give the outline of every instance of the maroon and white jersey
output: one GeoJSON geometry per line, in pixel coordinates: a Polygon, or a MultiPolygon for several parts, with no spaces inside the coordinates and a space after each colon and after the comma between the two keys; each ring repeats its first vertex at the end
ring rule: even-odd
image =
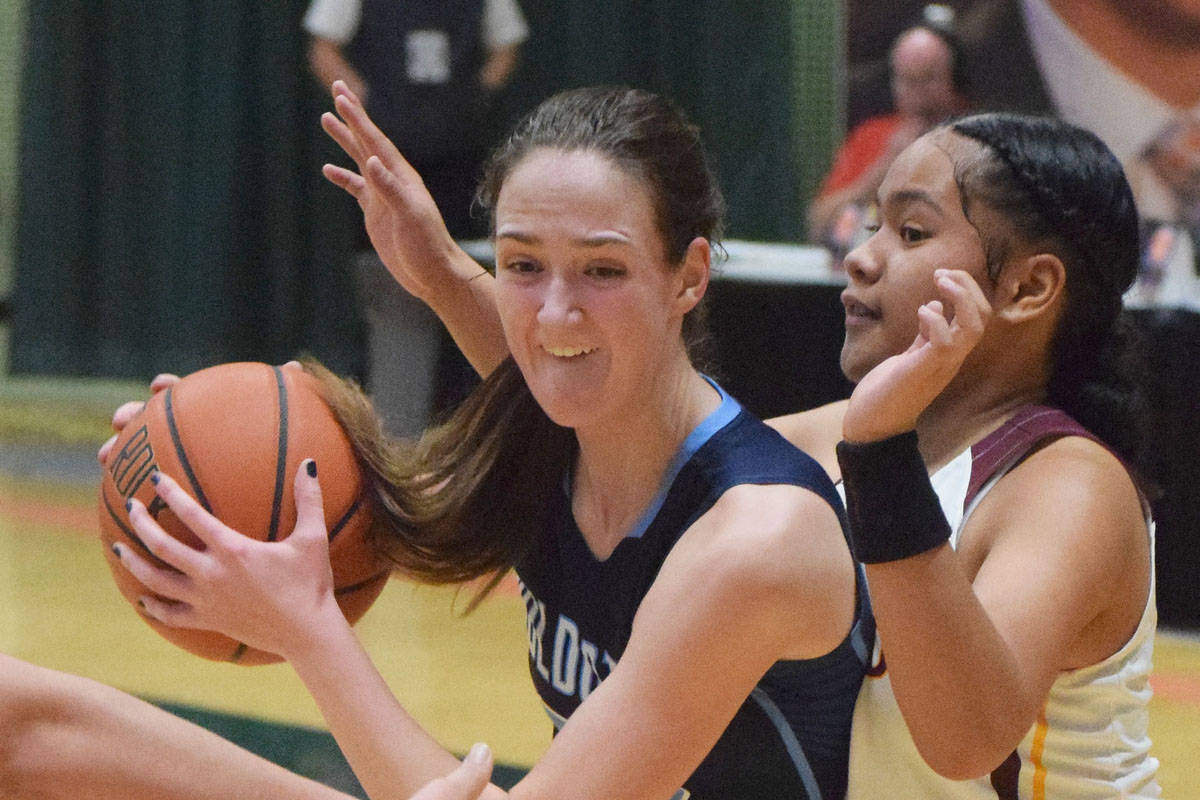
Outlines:
{"type": "MultiPolygon", "coordinates": [[[[1037,720],[1008,760],[990,776],[970,781],[952,781],[938,775],[926,765],[912,741],[892,691],[886,667],[886,642],[877,637],[872,669],[862,686],[853,717],[849,800],[916,798],[959,800],[1044,800],[1089,800],[1161,797],[1156,775],[1158,761],[1149,754],[1148,721],[1149,681],[1156,616],[1153,570],[1153,523],[1147,512],[1147,529],[1151,547],[1151,577],[1147,601],[1136,631],[1119,651],[1095,665],[1062,673],[1053,684],[1037,720]]],[[[950,544],[956,548],[962,528],[976,506],[998,480],[1040,445],[1065,435],[1098,439],[1060,410],[1029,405],[930,477],[952,530],[950,544]]]]}

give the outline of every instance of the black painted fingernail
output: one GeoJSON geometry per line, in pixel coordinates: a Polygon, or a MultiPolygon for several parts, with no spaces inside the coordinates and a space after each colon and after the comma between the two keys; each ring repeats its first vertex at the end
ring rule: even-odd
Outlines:
{"type": "Polygon", "coordinates": [[[151,472],[150,478],[153,484],[157,485],[160,480],[160,475],[158,471],[151,472]]]}
{"type": "Polygon", "coordinates": [[[142,609],[146,609],[146,605],[143,598],[138,598],[136,602],[137,606],[142,609]]]}
{"type": "Polygon", "coordinates": [[[113,543],[111,547],[113,553],[119,558],[121,555],[121,549],[119,543],[113,543]]]}
{"type": "Polygon", "coordinates": [[[126,500],[125,504],[125,508],[127,512],[131,511],[132,507],[132,501],[130,500],[126,500]]]}
{"type": "Polygon", "coordinates": [[[306,465],[306,469],[309,476],[315,478],[317,475],[317,466],[315,460],[310,459],[306,465]]]}

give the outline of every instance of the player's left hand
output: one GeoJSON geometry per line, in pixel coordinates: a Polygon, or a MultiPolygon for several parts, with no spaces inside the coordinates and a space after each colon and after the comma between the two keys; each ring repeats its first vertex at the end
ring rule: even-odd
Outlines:
{"type": "Polygon", "coordinates": [[[920,415],[946,387],[958,372],[967,356],[980,340],[991,315],[991,307],[980,286],[970,274],[961,270],[935,270],[934,283],[940,297],[922,305],[918,310],[918,332],[911,346],[904,352],[886,359],[871,370],[855,387],[843,419],[843,439],[852,442],[865,442],[881,440],[913,429],[920,415]]]}
{"type": "Polygon", "coordinates": [[[155,492],[205,546],[197,550],[167,534],[139,501],[130,500],[129,519],[140,540],[162,565],[156,565],[126,544],[114,547],[123,566],[150,591],[138,601],[145,614],[169,626],[216,631],[255,648],[288,658],[291,647],[304,643],[311,628],[321,620],[344,619],[335,601],[320,488],[315,472],[309,473],[310,459],[301,463],[294,482],[297,513],[296,527],[290,536],[276,542],[262,542],[237,533],[204,509],[169,476],[159,472],[155,492]]]}

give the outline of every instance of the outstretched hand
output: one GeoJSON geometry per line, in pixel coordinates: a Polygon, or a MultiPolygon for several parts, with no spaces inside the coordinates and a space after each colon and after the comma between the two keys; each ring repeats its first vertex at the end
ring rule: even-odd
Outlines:
{"type": "Polygon", "coordinates": [[[138,500],[129,500],[129,519],[141,542],[164,566],[157,566],[125,544],[113,547],[124,567],[151,592],[138,600],[145,613],[168,626],[216,631],[248,645],[290,659],[292,648],[309,640],[312,628],[324,620],[336,619],[346,624],[335,600],[320,487],[312,460],[303,461],[294,482],[298,522],[292,534],[279,542],[261,542],[234,531],[204,509],[169,476],[156,472],[156,493],[201,542],[205,549],[195,549],[167,534],[138,500]]]}
{"type": "Polygon", "coordinates": [[[929,301],[918,309],[919,331],[912,344],[905,352],[887,358],[871,370],[855,387],[843,419],[843,439],[850,442],[865,442],[881,440],[913,429],[920,415],[946,387],[958,372],[967,356],[980,340],[991,313],[990,304],[975,279],[965,271],[940,269],[935,272],[935,286],[942,299],[929,301]]]}
{"type": "MultiPolygon", "coordinates": [[[[325,177],[354,197],[362,209],[367,232],[376,251],[389,271],[408,292],[428,302],[446,282],[448,269],[463,258],[474,264],[450,236],[434,201],[417,172],[368,116],[360,100],[343,81],[335,81],[332,88],[337,115],[327,112],[321,116],[322,127],[355,162],[358,173],[329,163],[322,168],[325,177]]],[[[474,272],[482,269],[475,264],[474,272]]]]}

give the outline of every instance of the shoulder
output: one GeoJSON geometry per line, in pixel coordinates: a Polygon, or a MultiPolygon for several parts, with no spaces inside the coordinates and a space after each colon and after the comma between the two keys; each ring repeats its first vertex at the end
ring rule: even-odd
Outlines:
{"type": "Polygon", "coordinates": [[[848,401],[842,400],[806,411],[771,419],[766,422],[792,444],[807,453],[835,480],[840,476],[836,458],[836,446],[841,437],[842,421],[848,401]]]}
{"type": "Polygon", "coordinates": [[[1145,606],[1153,571],[1150,536],[1140,495],[1124,465],[1102,445],[1080,436],[1065,436],[1043,445],[999,480],[964,526],[959,550],[980,591],[993,584],[1001,596],[1016,590],[1052,616],[1042,616],[1044,623],[1062,631],[1062,648],[1057,666],[1064,669],[1094,663],[1118,650],[1135,628],[1145,606]]]}
{"type": "Polygon", "coordinates": [[[775,632],[781,642],[781,658],[808,658],[826,653],[840,643],[848,631],[854,607],[855,571],[837,514],[827,501],[808,489],[789,485],[739,485],[726,490],[715,504],[686,531],[670,552],[654,585],[686,592],[689,603],[732,621],[775,632]]]}
{"type": "Polygon", "coordinates": [[[1085,531],[1090,528],[1098,533],[1132,538],[1144,536],[1145,520],[1141,498],[1130,474],[1120,460],[1103,445],[1082,436],[1063,436],[1051,440],[1034,450],[1000,480],[986,499],[989,516],[995,519],[1021,518],[1033,515],[1049,522],[1053,520],[1060,524],[1064,535],[1092,536],[1085,531]]]}

